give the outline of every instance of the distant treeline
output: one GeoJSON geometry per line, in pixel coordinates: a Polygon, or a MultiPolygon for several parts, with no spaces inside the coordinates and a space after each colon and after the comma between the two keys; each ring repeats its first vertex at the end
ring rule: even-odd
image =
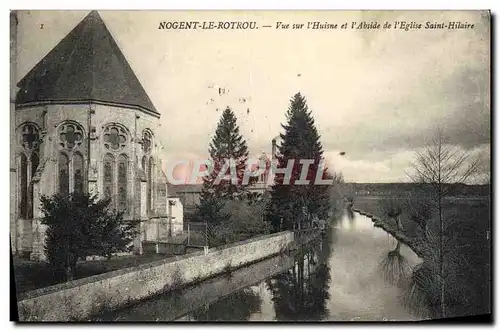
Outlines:
{"type": "MultiPolygon", "coordinates": [[[[426,194],[428,191],[428,184],[402,183],[346,183],[346,185],[353,194],[357,196],[374,195],[380,196],[391,195],[414,194],[426,194]]],[[[449,184],[450,190],[453,196],[481,196],[486,197],[490,196],[490,185],[477,185],[455,184],[449,184]]]]}

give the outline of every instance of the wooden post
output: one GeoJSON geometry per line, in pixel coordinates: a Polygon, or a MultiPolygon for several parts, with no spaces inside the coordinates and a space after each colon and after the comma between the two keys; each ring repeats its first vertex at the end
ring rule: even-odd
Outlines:
{"type": "Polygon", "coordinates": [[[159,225],[160,219],[157,218],[156,220],[157,226],[157,237],[156,250],[156,254],[159,254],[159,248],[160,238],[159,231],[160,227],[159,225]]]}
{"type": "Polygon", "coordinates": [[[170,239],[172,236],[172,208],[171,201],[167,199],[167,203],[168,219],[168,226],[169,228],[168,235],[170,239]]]}
{"type": "Polygon", "coordinates": [[[139,222],[139,241],[138,239],[139,247],[139,255],[143,255],[144,254],[142,242],[142,235],[144,231],[143,228],[143,223],[140,219],[139,222]]]}
{"type": "Polygon", "coordinates": [[[209,244],[208,239],[208,224],[205,220],[205,245],[208,249],[209,244]]]}

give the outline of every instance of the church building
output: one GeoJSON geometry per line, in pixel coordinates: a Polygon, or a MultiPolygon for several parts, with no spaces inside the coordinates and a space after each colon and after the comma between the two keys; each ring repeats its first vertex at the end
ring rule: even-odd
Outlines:
{"type": "Polygon", "coordinates": [[[113,207],[124,212],[124,218],[137,224],[140,234],[134,242],[134,253],[142,253],[142,242],[159,238],[161,231],[163,236],[174,236],[183,231],[183,214],[182,205],[178,199],[168,197],[166,176],[162,170],[161,150],[162,146],[157,136],[161,129],[160,114],[151,101],[99,14],[93,10],[38,63],[18,82],[15,71],[17,59],[17,17],[14,12],[11,17],[11,80],[18,83],[11,88],[11,192],[10,216],[11,246],[14,254],[29,256],[34,260],[44,260],[43,250],[45,231],[39,220],[43,216],[40,209],[40,196],[58,193],[88,192],[111,198],[113,207]]]}

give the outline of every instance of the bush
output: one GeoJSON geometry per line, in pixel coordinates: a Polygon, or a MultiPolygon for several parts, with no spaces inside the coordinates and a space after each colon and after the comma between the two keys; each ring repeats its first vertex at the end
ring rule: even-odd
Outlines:
{"type": "Polygon", "coordinates": [[[224,205],[222,213],[229,215],[227,219],[212,229],[212,236],[214,245],[220,245],[245,240],[256,236],[270,233],[270,224],[264,220],[264,214],[265,210],[264,201],[252,201],[251,205],[247,201],[241,200],[228,200],[224,205]]]}
{"type": "Polygon", "coordinates": [[[383,198],[378,200],[379,209],[382,214],[381,216],[387,217],[392,219],[396,219],[397,218],[402,214],[403,210],[403,200],[399,199],[395,197],[389,197],[387,198],[383,198]]]}
{"type": "Polygon", "coordinates": [[[123,221],[123,213],[109,209],[110,199],[98,200],[96,196],[84,194],[64,196],[56,195],[50,197],[42,196],[41,200],[44,216],[41,220],[42,224],[47,225],[45,247],[45,253],[51,266],[57,271],[64,271],[66,281],[72,280],[74,276],[75,265],[79,259],[84,259],[88,256],[95,255],[110,257],[113,253],[130,251],[129,246],[137,232],[133,224],[123,221]]]}
{"type": "Polygon", "coordinates": [[[428,223],[432,218],[433,208],[432,203],[429,199],[423,198],[414,198],[410,197],[405,203],[405,210],[408,215],[409,219],[419,226],[423,233],[424,239],[425,239],[428,229],[428,223]]]}

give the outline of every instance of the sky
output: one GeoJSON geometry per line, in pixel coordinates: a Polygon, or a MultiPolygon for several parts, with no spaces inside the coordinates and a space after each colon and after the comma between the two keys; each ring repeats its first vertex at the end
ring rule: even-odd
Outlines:
{"type": "MultiPolygon", "coordinates": [[[[342,173],[347,182],[388,182],[409,181],[407,173],[416,151],[421,151],[439,127],[451,144],[482,158],[485,171],[489,171],[490,145],[490,36],[489,16],[486,12],[394,11],[248,11],[99,11],[100,14],[161,116],[163,131],[157,134],[162,142],[165,162],[182,159],[194,160],[208,158],[208,145],[224,108],[229,105],[235,112],[241,132],[246,140],[252,156],[271,152],[271,140],[283,131],[282,126],[291,97],[299,91],[305,96],[320,134],[326,160],[330,170],[342,173]],[[474,29],[452,30],[444,29],[394,30],[352,29],[310,30],[276,30],[276,23],[306,23],[313,21],[324,23],[381,22],[403,21],[416,23],[457,21],[474,24],[474,29]],[[259,30],[162,30],[157,27],[164,21],[255,21],[259,30]],[[226,91],[219,95],[219,87],[226,91]]],[[[57,44],[88,12],[84,11],[30,11],[19,14],[19,50],[17,73],[18,81],[57,44]]]]}

